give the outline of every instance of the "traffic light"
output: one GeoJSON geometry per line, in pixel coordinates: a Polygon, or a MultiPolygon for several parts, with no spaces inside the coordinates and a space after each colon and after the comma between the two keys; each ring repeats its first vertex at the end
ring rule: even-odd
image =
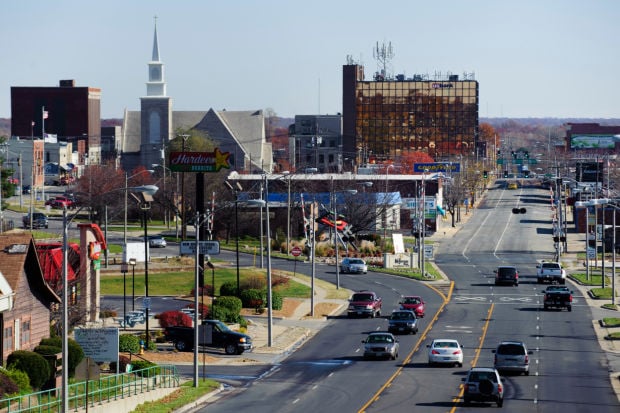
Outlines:
{"type": "Polygon", "coordinates": [[[527,151],[525,151],[524,154],[525,159],[529,159],[529,152],[527,151]]]}
{"type": "Polygon", "coordinates": [[[488,179],[488,171],[484,170],[483,173],[483,177],[484,179],[488,179]]]}
{"type": "Polygon", "coordinates": [[[511,155],[513,159],[516,159],[516,155],[518,155],[513,151],[511,151],[511,155]]]}
{"type": "Polygon", "coordinates": [[[501,156],[501,150],[497,150],[497,155],[500,156],[501,156]]]}
{"type": "Polygon", "coordinates": [[[503,174],[504,179],[505,178],[508,178],[508,172],[506,169],[503,174]]]}

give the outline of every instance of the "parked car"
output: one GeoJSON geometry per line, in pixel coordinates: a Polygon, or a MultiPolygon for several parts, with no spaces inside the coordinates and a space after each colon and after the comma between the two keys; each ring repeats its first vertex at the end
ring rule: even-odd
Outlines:
{"type": "Polygon", "coordinates": [[[517,268],[513,266],[501,266],[494,271],[495,275],[495,285],[506,284],[511,285],[518,286],[519,283],[518,272],[517,268]]]}
{"type": "Polygon", "coordinates": [[[31,194],[31,185],[24,185],[22,189],[22,194],[31,194]]]}
{"type": "Polygon", "coordinates": [[[463,399],[465,404],[471,403],[471,401],[484,402],[496,402],[498,407],[503,407],[504,387],[499,373],[495,368],[483,367],[474,367],[468,371],[467,376],[461,380],[464,382],[464,392],[463,399]]]}
{"type": "Polygon", "coordinates": [[[367,337],[367,338],[361,342],[364,343],[364,351],[363,358],[388,358],[394,360],[398,358],[399,348],[398,340],[394,336],[394,335],[388,332],[372,332],[367,337]]]}
{"type": "MultiPolygon", "coordinates": [[[[249,336],[229,329],[227,325],[218,320],[202,320],[199,329],[199,346],[211,347],[224,349],[225,353],[229,355],[239,355],[246,351],[250,351],[253,349],[252,338],[249,336]],[[211,334],[208,334],[206,330],[210,330],[211,334]]],[[[164,329],[164,335],[167,340],[172,342],[178,351],[192,351],[194,343],[194,328],[182,326],[171,326],[164,329]]]]}
{"type": "Polygon", "coordinates": [[[398,311],[393,311],[390,317],[388,326],[388,330],[390,333],[397,334],[401,333],[404,334],[416,334],[418,331],[418,325],[416,316],[413,311],[405,310],[396,310],[398,311]]]}
{"type": "MultiPolygon", "coordinates": [[[[32,212],[32,229],[39,228],[48,228],[48,218],[45,214],[38,212],[32,212]]],[[[31,214],[25,214],[22,218],[23,226],[27,229],[31,227],[31,214]]]]}
{"type": "Polygon", "coordinates": [[[526,346],[523,342],[517,341],[502,341],[494,351],[492,352],[495,353],[494,362],[494,368],[500,371],[506,371],[522,373],[529,376],[529,355],[533,353],[527,350],[526,346]]]}
{"type": "Polygon", "coordinates": [[[368,269],[367,265],[363,259],[357,258],[344,258],[340,265],[340,272],[345,273],[358,273],[367,274],[368,269]]]}
{"type": "Polygon", "coordinates": [[[415,312],[416,317],[421,318],[425,317],[425,303],[421,296],[404,296],[399,303],[401,310],[410,310],[415,312]]]}
{"type": "Polygon", "coordinates": [[[164,248],[168,245],[164,237],[160,235],[151,235],[149,236],[148,237],[149,247],[156,248],[164,248]]]}
{"type": "Polygon", "coordinates": [[[428,361],[429,365],[438,364],[444,364],[457,365],[462,368],[463,362],[463,353],[462,349],[463,347],[457,340],[451,339],[435,339],[426,347],[429,348],[428,357],[428,361]]]}

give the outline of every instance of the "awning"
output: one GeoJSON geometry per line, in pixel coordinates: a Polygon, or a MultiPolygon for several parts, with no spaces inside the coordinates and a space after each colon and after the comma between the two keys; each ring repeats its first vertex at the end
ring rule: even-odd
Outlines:
{"type": "Polygon", "coordinates": [[[72,164],[60,164],[60,169],[61,169],[68,172],[69,171],[71,171],[74,167],[74,165],[72,164]]]}

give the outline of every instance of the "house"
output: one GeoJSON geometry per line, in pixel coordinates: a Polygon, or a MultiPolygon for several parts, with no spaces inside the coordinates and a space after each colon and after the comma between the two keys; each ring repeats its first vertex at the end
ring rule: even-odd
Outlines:
{"type": "Polygon", "coordinates": [[[0,329],[2,333],[0,337],[2,352],[2,364],[4,365],[9,354],[16,350],[33,350],[39,343],[42,338],[49,337],[50,333],[50,317],[52,307],[58,306],[61,300],[59,296],[55,294],[45,281],[32,235],[28,233],[12,233],[0,235],[0,329]]]}

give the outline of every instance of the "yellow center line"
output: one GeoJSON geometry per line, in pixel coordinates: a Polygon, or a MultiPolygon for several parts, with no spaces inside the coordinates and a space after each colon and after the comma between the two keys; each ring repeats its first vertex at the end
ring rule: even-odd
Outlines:
{"type": "MultiPolygon", "coordinates": [[[[494,303],[492,303],[488,311],[487,315],[486,320],[482,328],[482,333],[479,345],[475,351],[475,355],[471,363],[471,367],[475,367],[478,361],[480,354],[482,348],[485,340],[489,325],[494,308],[494,303]]],[[[457,406],[458,401],[462,399],[464,392],[464,387],[461,383],[459,386],[460,390],[458,396],[452,399],[453,406],[450,411],[450,413],[454,413],[458,405],[457,406]]]]}
{"type": "Polygon", "coordinates": [[[386,382],[360,409],[357,413],[364,413],[369,406],[380,398],[381,395],[392,383],[401,372],[411,359],[413,355],[419,348],[441,313],[449,302],[454,288],[454,282],[451,282],[449,291],[447,297],[433,287],[430,287],[438,292],[443,299],[443,303],[435,314],[433,318],[421,334],[415,346],[395,372],[386,382]]]}

